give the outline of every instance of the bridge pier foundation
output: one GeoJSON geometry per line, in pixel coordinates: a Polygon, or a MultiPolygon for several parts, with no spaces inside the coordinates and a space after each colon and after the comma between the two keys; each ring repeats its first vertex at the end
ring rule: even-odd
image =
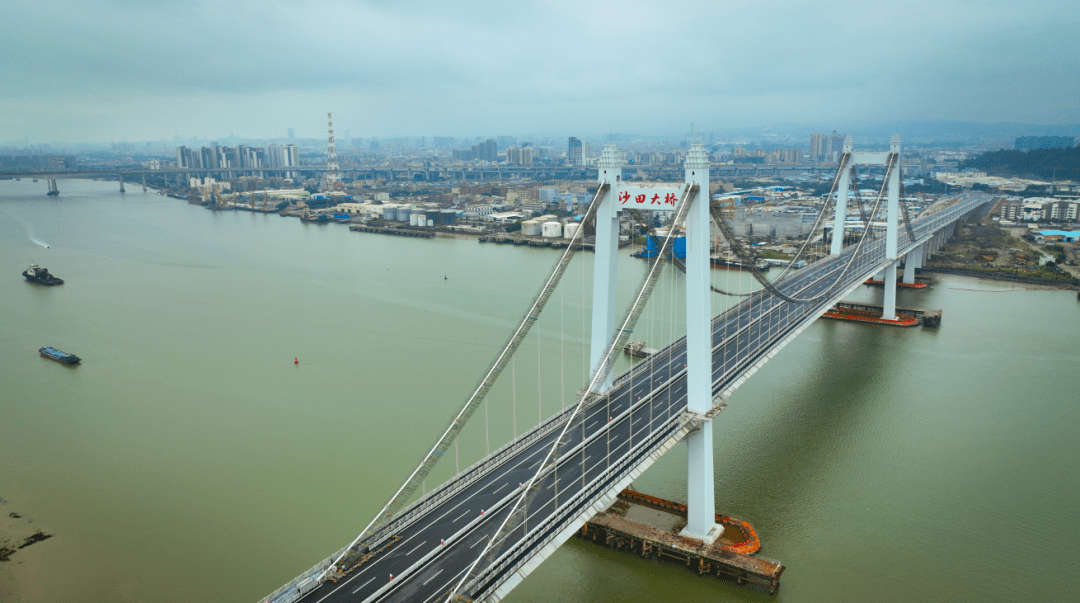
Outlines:
{"type": "Polygon", "coordinates": [[[882,318],[886,320],[896,320],[896,301],[897,279],[897,262],[894,261],[885,269],[883,307],[882,318]]]}
{"type": "Polygon", "coordinates": [[[123,173],[119,174],[119,180],[120,190],[121,194],[126,192],[124,186],[123,173]]]}

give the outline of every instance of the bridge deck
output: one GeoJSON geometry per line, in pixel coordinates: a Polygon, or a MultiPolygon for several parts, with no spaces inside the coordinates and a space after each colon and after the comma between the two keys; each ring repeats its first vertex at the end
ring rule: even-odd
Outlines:
{"type": "MultiPolygon", "coordinates": [[[[586,410],[583,420],[560,450],[556,471],[540,481],[527,509],[527,520],[512,531],[496,557],[484,567],[470,595],[479,600],[498,600],[597,511],[604,509],[625,485],[690,431],[700,419],[686,413],[684,338],[680,339],[619,377],[609,391],[586,410]]],[[[322,603],[345,601],[403,601],[426,603],[444,600],[499,526],[523,483],[529,481],[569,415],[569,408],[477,464],[406,509],[369,542],[372,550],[387,547],[337,582],[327,582],[307,594],[306,600],[322,603]]],[[[819,301],[792,304],[766,294],[755,294],[713,319],[713,395],[726,396],[834,303],[886,265],[883,239],[867,243],[848,269],[844,268],[855,247],[786,276],[778,285],[785,294],[803,299],[829,293],[819,301]]],[[[905,253],[988,199],[986,195],[973,197],[945,210],[914,221],[914,242],[902,233],[900,251],[905,253]]],[[[295,590],[278,594],[273,603],[284,603],[300,598],[295,590]]]]}

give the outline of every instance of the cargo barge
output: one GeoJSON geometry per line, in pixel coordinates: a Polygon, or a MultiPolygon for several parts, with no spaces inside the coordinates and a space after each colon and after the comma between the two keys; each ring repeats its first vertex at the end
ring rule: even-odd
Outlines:
{"type": "Polygon", "coordinates": [[[762,546],[755,530],[747,521],[717,514],[714,519],[725,528],[723,534],[714,544],[706,544],[701,541],[683,536],[678,533],[686,524],[687,508],[682,504],[630,490],[623,490],[612,507],[589,520],[577,534],[580,538],[615,549],[639,555],[647,559],[677,562],[698,573],[734,581],[771,594],[775,593],[779,585],[779,579],[785,568],[780,562],[755,555],[762,546]]]}
{"type": "Polygon", "coordinates": [[[41,356],[61,363],[67,365],[73,365],[81,362],[81,358],[72,354],[67,353],[48,346],[38,349],[41,356]]]}
{"type": "MultiPolygon", "coordinates": [[[[900,275],[898,275],[898,279],[896,283],[896,287],[902,287],[912,289],[924,289],[929,287],[932,283],[932,279],[929,277],[916,276],[913,283],[905,283],[899,279],[900,275]]],[[[885,285],[884,281],[878,280],[871,278],[864,283],[868,286],[881,287],[885,285]]]]}
{"type": "Polygon", "coordinates": [[[879,324],[891,326],[910,327],[921,325],[925,327],[935,328],[939,327],[941,322],[942,310],[928,310],[916,308],[896,308],[896,319],[892,320],[882,318],[883,305],[848,302],[838,302],[835,306],[822,315],[823,318],[873,324],[879,324]]]}
{"type": "MultiPolygon", "coordinates": [[[[725,259],[712,256],[710,262],[711,267],[744,271],[751,271],[751,265],[741,261],[725,259]]],[[[772,266],[767,262],[762,260],[755,263],[754,266],[760,272],[764,272],[769,270],[772,266]]]]}

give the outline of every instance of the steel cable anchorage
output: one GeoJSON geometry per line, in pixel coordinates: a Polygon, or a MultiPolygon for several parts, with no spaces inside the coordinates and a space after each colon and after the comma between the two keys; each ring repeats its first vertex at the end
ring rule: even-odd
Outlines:
{"type": "MultiPolygon", "coordinates": [[[[502,551],[502,546],[510,534],[523,524],[527,516],[529,503],[537,493],[536,484],[556,471],[555,457],[561,456],[559,450],[572,443],[566,439],[571,427],[576,428],[583,420],[583,411],[594,403],[596,398],[595,389],[605,381],[613,366],[618,351],[628,339],[657,281],[664,262],[655,262],[650,268],[635,297],[621,326],[616,331],[600,362],[558,437],[554,441],[533,477],[521,487],[522,491],[501,524],[459,582],[451,591],[447,600],[462,602],[471,601],[471,597],[462,594],[463,589],[468,592],[475,592],[480,576],[474,573],[482,560],[487,559],[485,567],[489,567],[502,551]]],[[[699,186],[687,186],[672,222],[672,226],[659,251],[663,255],[671,247],[675,230],[684,220],[699,186]]]]}
{"type": "MultiPolygon", "coordinates": [[[[363,540],[377,534],[406,504],[441,457],[442,458],[486,395],[540,315],[547,301],[560,280],[575,252],[575,248],[579,241],[584,245],[584,228],[578,228],[527,312],[507,342],[464,405],[451,422],[438,441],[405,482],[359,535],[332,563],[318,578],[322,581],[333,571],[341,572],[351,567],[360,560],[363,540]]],[[[594,218],[600,202],[610,185],[605,182],[600,185],[582,220],[583,224],[594,218]]]]}

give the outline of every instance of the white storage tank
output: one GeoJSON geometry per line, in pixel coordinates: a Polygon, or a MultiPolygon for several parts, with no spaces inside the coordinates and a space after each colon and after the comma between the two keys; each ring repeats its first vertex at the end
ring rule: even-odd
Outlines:
{"type": "Polygon", "coordinates": [[[557,221],[550,221],[542,224],[542,236],[546,238],[558,238],[562,236],[562,224],[557,221]]]}
{"type": "Polygon", "coordinates": [[[580,228],[580,224],[576,223],[569,223],[564,226],[563,233],[564,238],[568,239],[572,239],[580,228]]]}
{"type": "Polygon", "coordinates": [[[526,236],[537,236],[541,235],[541,223],[536,220],[527,220],[522,222],[522,234],[526,236]]]}

